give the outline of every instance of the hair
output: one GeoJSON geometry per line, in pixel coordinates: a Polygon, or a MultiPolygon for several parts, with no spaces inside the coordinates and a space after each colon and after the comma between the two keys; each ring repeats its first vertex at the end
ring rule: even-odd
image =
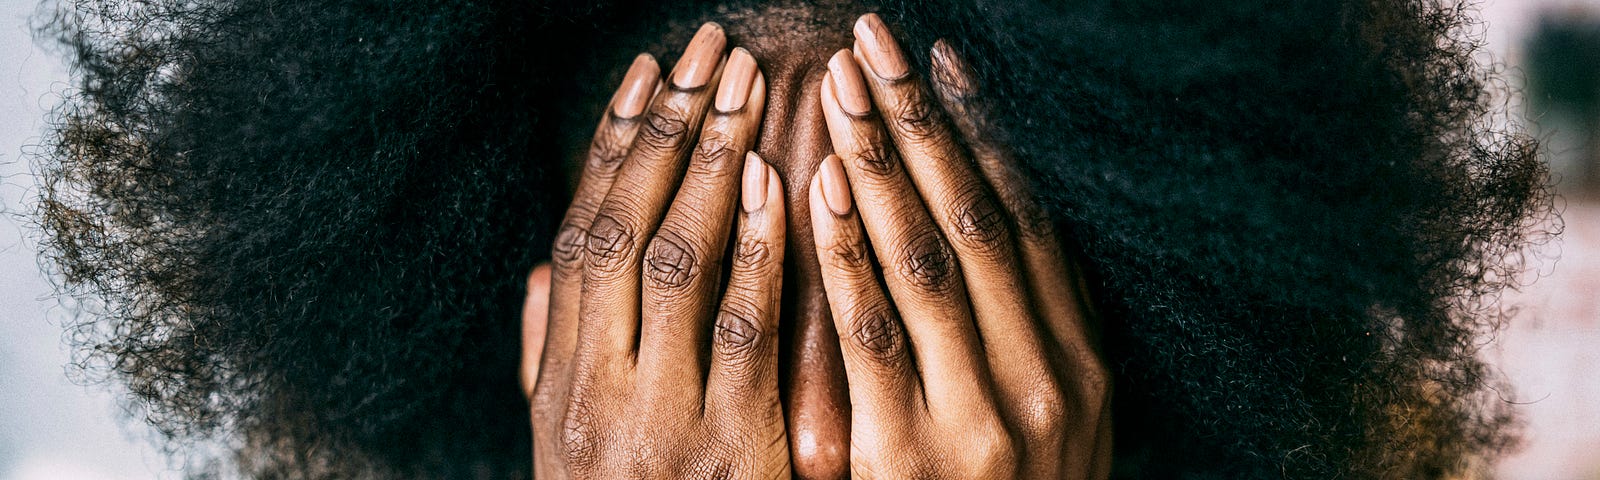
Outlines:
{"type": "MultiPolygon", "coordinates": [[[[545,257],[566,199],[564,168],[632,52],[673,34],[676,20],[714,19],[728,7],[687,3],[516,1],[63,0],[40,29],[72,62],[75,87],[55,112],[44,150],[33,159],[41,177],[35,213],[45,257],[64,297],[80,301],[70,331],[82,374],[125,384],[134,413],[154,426],[172,452],[223,449],[190,461],[194,474],[275,478],[527,478],[529,465],[528,410],[517,388],[518,316],[527,268],[545,257]]],[[[1537,146],[1496,108],[1497,76],[1483,63],[1472,8],[1455,0],[1236,0],[889,2],[874,5],[915,52],[940,36],[968,55],[986,87],[990,128],[1015,149],[1067,243],[1083,255],[1115,379],[1116,476],[1146,478],[1441,478],[1470,473],[1513,444],[1515,419],[1476,350],[1509,316],[1493,300],[1523,272],[1529,251],[1559,227],[1537,146]]]]}

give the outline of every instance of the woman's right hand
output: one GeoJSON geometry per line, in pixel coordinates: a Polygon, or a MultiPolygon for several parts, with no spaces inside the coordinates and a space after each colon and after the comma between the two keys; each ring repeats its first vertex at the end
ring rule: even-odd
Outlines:
{"type": "MultiPolygon", "coordinates": [[[[579,478],[788,478],[790,457],[777,383],[777,322],[784,252],[785,211],[779,174],[751,151],[765,106],[765,81],[752,56],[738,48],[723,62],[726,40],[720,26],[708,23],[696,34],[664,86],[658,87],[659,68],[647,54],[637,58],[597,129],[578,189],[554,246],[543,351],[525,345],[524,354],[543,358],[524,360],[524,392],[531,400],[536,478],[579,478]],[[729,240],[735,242],[726,279],[722,267],[729,240]]],[[[528,343],[538,342],[540,304],[530,300],[528,343]]]]}

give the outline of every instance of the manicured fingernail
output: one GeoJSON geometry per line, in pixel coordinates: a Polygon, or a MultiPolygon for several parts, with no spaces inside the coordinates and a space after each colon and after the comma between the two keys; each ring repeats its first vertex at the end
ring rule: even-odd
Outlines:
{"type": "Polygon", "coordinates": [[[850,54],[850,50],[840,50],[828,62],[829,73],[833,82],[834,93],[842,109],[849,113],[856,115],[864,115],[870,112],[871,108],[870,98],[865,83],[858,66],[850,54]]]}
{"type": "Polygon", "coordinates": [[[768,168],[760,157],[753,152],[748,152],[744,168],[742,183],[742,205],[745,212],[753,213],[761,209],[766,203],[768,182],[768,168]]]}
{"type": "Polygon", "coordinates": [[[854,27],[854,35],[862,43],[861,53],[876,76],[887,80],[893,80],[905,77],[909,72],[909,66],[897,43],[888,29],[877,14],[869,13],[859,18],[854,27]]]}
{"type": "Polygon", "coordinates": [[[962,59],[942,38],[935,42],[931,52],[935,85],[948,95],[957,99],[965,98],[973,93],[974,88],[968,68],[962,59]]]}
{"type": "Polygon", "coordinates": [[[685,89],[698,88],[706,85],[712,77],[721,59],[726,42],[725,35],[721,26],[713,22],[706,22],[699,30],[686,49],[674,69],[672,82],[675,86],[685,89]]]}
{"type": "Polygon", "coordinates": [[[723,112],[730,112],[738,110],[744,106],[750,94],[757,72],[757,64],[753,57],[744,48],[735,48],[725,66],[715,101],[716,110],[723,112]]]}
{"type": "Polygon", "coordinates": [[[782,177],[779,175],[774,166],[766,164],[767,173],[766,177],[768,182],[765,194],[766,193],[770,200],[777,199],[781,202],[782,192],[782,177]]]}
{"type": "Polygon", "coordinates": [[[818,175],[824,199],[830,210],[837,215],[846,215],[852,210],[852,199],[847,179],[842,166],[842,161],[836,155],[830,155],[820,164],[818,175]]]}
{"type": "Polygon", "coordinates": [[[639,54],[634,60],[628,71],[618,92],[618,97],[613,108],[615,116],[623,118],[632,118],[642,113],[647,106],[650,98],[657,88],[660,74],[659,67],[654,58],[648,54],[639,54]]]}

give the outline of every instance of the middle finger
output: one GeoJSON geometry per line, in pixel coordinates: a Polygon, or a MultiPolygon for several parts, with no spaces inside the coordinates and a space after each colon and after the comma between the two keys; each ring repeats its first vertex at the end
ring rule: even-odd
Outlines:
{"type": "Polygon", "coordinates": [[[741,47],[733,49],[717,93],[715,110],[709,113],[684,180],[665,219],[645,254],[643,321],[639,365],[643,383],[664,395],[682,398],[696,397],[707,367],[701,359],[710,332],[709,323],[732,224],[741,166],[746,152],[754,145],[764,107],[766,83],[753,57],[741,47]]]}
{"type": "MultiPolygon", "coordinates": [[[[1060,391],[1051,372],[1042,326],[1037,320],[1017,251],[1011,221],[940,110],[881,19],[873,13],[862,16],[855,25],[855,53],[867,85],[909,173],[942,231],[950,239],[961,265],[988,361],[1003,396],[1010,404],[1053,405],[1050,399],[1060,391]]],[[[1036,423],[1050,423],[1053,412],[1040,411],[1036,423]]]]}
{"type": "Polygon", "coordinates": [[[990,409],[989,378],[981,346],[978,341],[960,269],[948,243],[932,221],[881,123],[873,112],[859,71],[848,50],[842,50],[828,62],[829,70],[822,83],[822,107],[835,151],[843,162],[856,205],[878,259],[883,263],[885,282],[903,320],[921,371],[927,403],[956,409],[990,409]]]}
{"type": "Polygon", "coordinates": [[[694,135],[711,102],[715,82],[720,72],[726,39],[720,26],[707,22],[694,37],[675,67],[666,89],[657,96],[615,182],[588,229],[580,317],[577,371],[579,382],[609,369],[612,375],[619,370],[632,371],[639,320],[641,257],[644,241],[653,235],[677,186],[694,135]]]}

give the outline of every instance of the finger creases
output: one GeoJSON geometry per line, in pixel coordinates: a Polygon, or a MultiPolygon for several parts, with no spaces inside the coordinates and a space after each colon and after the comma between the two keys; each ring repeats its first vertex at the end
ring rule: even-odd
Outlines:
{"type": "Polygon", "coordinates": [[[540,368],[545,377],[565,381],[577,341],[583,258],[594,216],[613,184],[617,170],[627,156],[638,130],[636,118],[651,101],[660,84],[660,69],[654,58],[647,53],[634,58],[623,80],[601,117],[586,155],[572,200],[553,242],[549,280],[547,335],[540,368]]]}
{"type": "Polygon", "coordinates": [[[830,156],[822,162],[810,185],[809,198],[815,246],[830,310],[838,332],[848,380],[852,412],[870,418],[906,417],[906,412],[920,404],[921,387],[907,337],[880,280],[862,226],[851,201],[848,180],[838,157],[830,156]]]}
{"type": "MultiPolygon", "coordinates": [[[[777,315],[782,289],[782,272],[785,244],[785,213],[782,181],[776,170],[751,152],[747,156],[742,182],[741,211],[727,287],[713,327],[712,342],[712,359],[705,398],[708,412],[735,412],[751,415],[749,408],[758,408],[769,414],[777,404],[777,315]]],[[[774,418],[781,425],[781,415],[774,418]]]]}
{"type": "Polygon", "coordinates": [[[1044,327],[1058,346],[1065,348],[1075,370],[1098,374],[1104,371],[1103,363],[1094,354],[1093,327],[1082,289],[1084,285],[1061,246],[1052,222],[1036,200],[1036,193],[1017,160],[993,133],[984,128],[980,120],[988,115],[976,77],[967,63],[949,44],[940,40],[931,49],[935,90],[943,108],[950,113],[952,122],[969,147],[985,181],[997,195],[1016,234],[1021,259],[1020,264],[1036,302],[1036,310],[1044,319],[1044,327]],[[1079,295],[1062,294],[1077,291],[1079,295]]]}
{"type": "Polygon", "coordinates": [[[745,153],[755,145],[765,101],[765,81],[752,56],[739,47],[733,50],[716,93],[715,109],[708,113],[687,167],[687,172],[658,231],[648,245],[644,259],[640,369],[648,382],[678,395],[698,394],[705,381],[706,362],[684,360],[701,358],[710,333],[723,262],[738,203],[740,175],[745,153]],[[726,93],[735,92],[743,98],[733,102],[726,93]]]}
{"type": "Polygon", "coordinates": [[[979,408],[989,397],[989,375],[973,320],[960,265],[948,243],[923,204],[924,196],[907,176],[891,140],[874,110],[860,71],[848,50],[842,50],[831,59],[822,83],[822,108],[834,148],[849,181],[849,189],[875,256],[881,262],[885,285],[904,323],[915,360],[920,367],[925,397],[928,403],[954,408],[979,408]]]}
{"type": "Polygon", "coordinates": [[[722,70],[726,39],[719,25],[705,24],[689,44],[665,86],[638,117],[638,130],[627,154],[587,228],[583,257],[579,337],[575,360],[577,376],[633,371],[640,319],[642,260],[647,240],[653,238],[682,177],[694,139],[712,102],[713,89],[704,87],[716,83],[722,70]]]}
{"type": "MultiPolygon", "coordinates": [[[[864,82],[883,118],[888,134],[940,230],[949,240],[958,260],[993,375],[1003,391],[1020,392],[1038,383],[1031,372],[1049,371],[1050,360],[1042,329],[1032,303],[1033,296],[1019,258],[1013,227],[998,198],[971,158],[937,102],[917,75],[908,71],[881,73],[882,65],[909,64],[886,28],[874,27],[877,17],[867,16],[858,21],[857,39],[852,58],[865,67],[864,82]]],[[[927,269],[936,270],[939,266],[930,257],[927,269]]]]}
{"type": "Polygon", "coordinates": [[[524,350],[524,362],[538,361],[538,366],[531,372],[524,366],[525,379],[534,385],[531,398],[535,445],[543,445],[535,451],[535,464],[541,478],[565,473],[561,454],[559,433],[566,409],[578,335],[583,259],[593,218],[614,182],[616,174],[630,150],[638,131],[638,117],[660,89],[660,68],[653,56],[642,54],[634,58],[616,92],[602,115],[580,169],[581,173],[570,205],[555,238],[548,276],[547,314],[543,350],[533,360],[534,352],[524,350]]]}

